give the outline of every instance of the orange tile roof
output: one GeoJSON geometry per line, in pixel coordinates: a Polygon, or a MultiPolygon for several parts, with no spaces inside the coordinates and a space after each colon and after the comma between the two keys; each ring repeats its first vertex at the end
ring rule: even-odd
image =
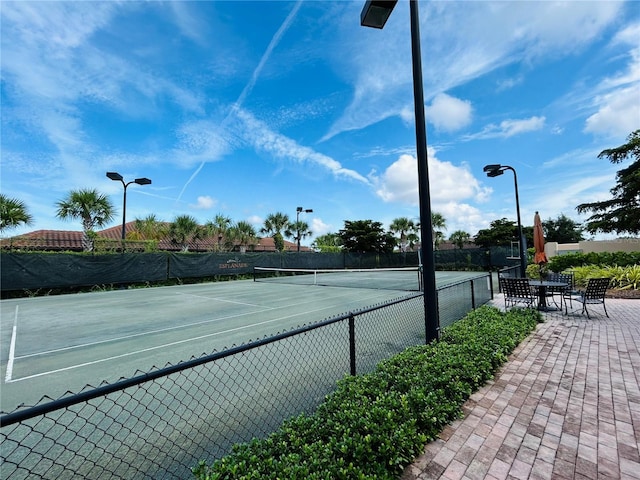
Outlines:
{"type": "MultiPolygon", "coordinates": [[[[37,230],[25,234],[0,240],[0,246],[4,248],[25,248],[43,250],[62,250],[81,251],[83,232],[79,231],[47,230],[37,230]]],[[[218,239],[213,237],[209,237],[189,243],[189,251],[211,251],[217,247],[218,239]]],[[[246,251],[275,251],[274,239],[270,237],[258,238],[258,243],[252,247],[248,247],[246,251]]],[[[117,241],[121,239],[122,226],[118,225],[96,232],[98,237],[117,241]]],[[[167,239],[159,241],[158,250],[178,251],[182,248],[167,239]]],[[[296,251],[298,244],[284,240],[285,251],[296,251]]],[[[125,230],[128,234],[135,231],[134,222],[128,222],[125,226],[125,230]]],[[[306,252],[313,251],[309,247],[301,246],[300,250],[306,252]]]]}

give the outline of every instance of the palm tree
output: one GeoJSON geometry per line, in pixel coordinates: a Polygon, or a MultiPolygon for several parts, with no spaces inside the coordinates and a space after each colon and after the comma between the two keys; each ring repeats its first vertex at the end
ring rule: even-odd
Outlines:
{"type": "Polygon", "coordinates": [[[207,235],[217,239],[217,243],[214,250],[223,251],[223,246],[222,242],[224,239],[226,243],[232,245],[229,238],[229,231],[232,225],[232,219],[219,213],[215,216],[213,220],[206,223],[204,227],[207,235]]]}
{"type": "Polygon", "coordinates": [[[0,232],[8,228],[13,228],[22,224],[27,225],[31,224],[33,220],[32,216],[28,212],[25,204],[21,201],[14,198],[10,198],[3,194],[0,194],[0,232]]]}
{"type": "Polygon", "coordinates": [[[254,227],[249,222],[243,221],[239,221],[234,226],[229,229],[230,236],[240,245],[240,250],[243,254],[246,250],[246,247],[254,245],[257,243],[257,234],[254,227]]]}
{"type": "Polygon", "coordinates": [[[276,251],[284,251],[285,246],[283,238],[282,230],[286,230],[284,235],[291,236],[290,230],[288,230],[289,222],[289,216],[280,212],[268,215],[260,232],[273,237],[276,251]]]}
{"type": "Polygon", "coordinates": [[[187,252],[189,247],[189,243],[193,241],[194,242],[199,239],[202,238],[203,230],[194,217],[187,215],[182,215],[176,217],[169,227],[169,231],[168,235],[172,243],[180,246],[182,252],[187,252]]]}
{"type": "Polygon", "coordinates": [[[407,249],[408,243],[408,235],[414,234],[413,235],[417,240],[417,235],[415,235],[416,227],[415,223],[411,220],[405,217],[400,217],[393,220],[389,228],[391,232],[399,234],[400,244],[400,250],[404,253],[407,249]]]}
{"type": "Polygon", "coordinates": [[[465,231],[461,230],[457,230],[451,234],[449,240],[460,249],[462,249],[465,243],[469,243],[471,238],[470,234],[465,231]]]}
{"type": "Polygon", "coordinates": [[[313,243],[312,247],[324,253],[327,252],[337,252],[341,251],[342,247],[342,240],[339,234],[335,233],[328,233],[317,237],[313,243]]]}
{"type": "Polygon", "coordinates": [[[134,232],[128,235],[131,239],[138,240],[156,240],[158,241],[163,239],[167,236],[169,228],[165,222],[158,220],[155,214],[151,214],[142,219],[136,218],[134,224],[134,232]]]}
{"type": "Polygon", "coordinates": [[[300,240],[312,235],[314,232],[310,231],[308,223],[299,220],[288,225],[288,226],[284,234],[288,237],[292,237],[296,241],[297,245],[297,250],[300,251],[300,240]]]}
{"type": "Polygon", "coordinates": [[[445,239],[443,230],[446,230],[446,221],[444,217],[441,213],[436,212],[432,212],[432,227],[433,235],[434,249],[437,249],[438,245],[445,239]]]}
{"type": "Polygon", "coordinates": [[[56,203],[58,209],[56,213],[57,217],[64,219],[79,219],[82,221],[83,233],[82,245],[85,252],[93,250],[94,244],[93,236],[95,238],[94,227],[102,227],[111,221],[114,216],[114,209],[113,205],[107,196],[94,189],[80,189],[82,190],[71,191],[66,198],[56,203]]]}

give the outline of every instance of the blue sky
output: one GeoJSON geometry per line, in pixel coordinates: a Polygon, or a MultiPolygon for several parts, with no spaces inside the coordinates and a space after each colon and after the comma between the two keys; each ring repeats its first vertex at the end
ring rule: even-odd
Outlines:
{"type": "MultiPolygon", "coordinates": [[[[54,205],[72,189],[95,188],[110,196],[118,211],[111,227],[122,222],[122,185],[105,177],[106,171],[118,171],[128,181],[138,177],[152,178],[152,186],[131,185],[127,191],[127,221],[153,214],[166,222],[186,213],[204,224],[218,213],[261,226],[268,213],[283,212],[295,220],[297,206],[315,211],[301,215],[316,235],[339,231],[347,220],[375,219],[387,227],[395,217],[419,217],[408,2],[400,0],[383,31],[359,26],[363,1],[305,1],[145,2],[1,2],[1,187],[3,194],[23,200],[34,218],[33,225],[5,231],[6,236],[38,229],[80,230],[80,223],[56,219],[54,205]]],[[[481,168],[490,162],[514,166],[517,172],[523,225],[532,225],[536,209],[544,220],[564,214],[580,222],[575,205],[608,198],[620,166],[596,158],[600,150],[621,145],[640,124],[640,4],[636,2],[423,2],[419,3],[432,208],[446,217],[447,236],[460,229],[474,235],[496,218],[516,219],[513,175],[487,179],[481,168]]]]}

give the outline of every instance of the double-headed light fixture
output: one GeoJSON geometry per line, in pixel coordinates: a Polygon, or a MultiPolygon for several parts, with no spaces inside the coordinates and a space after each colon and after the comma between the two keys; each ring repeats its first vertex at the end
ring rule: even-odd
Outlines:
{"type": "MultiPolygon", "coordinates": [[[[420,39],[418,5],[417,0],[409,0],[410,14],[413,78],[416,138],[416,145],[418,169],[418,183],[420,214],[421,240],[421,258],[423,278],[426,344],[439,338],[439,320],[435,273],[432,223],[427,151],[426,122],[425,118],[420,39]]],[[[361,25],[381,29],[383,28],[398,0],[367,0],[361,14],[361,25]]]]}
{"type": "Polygon", "coordinates": [[[124,251],[125,230],[126,222],[126,208],[127,188],[130,184],[135,183],[141,185],[147,185],[153,182],[148,178],[138,178],[129,182],[125,183],[123,177],[119,173],[115,172],[107,172],[106,175],[109,178],[114,181],[120,181],[124,187],[123,208],[123,212],[122,227],[121,236],[123,251],[124,251]]]}
{"type": "Polygon", "coordinates": [[[297,233],[296,231],[297,238],[296,236],[297,242],[297,252],[299,252],[300,251],[301,233],[298,225],[299,221],[299,217],[300,213],[312,213],[314,209],[305,209],[302,207],[297,207],[296,210],[296,225],[297,233]]]}

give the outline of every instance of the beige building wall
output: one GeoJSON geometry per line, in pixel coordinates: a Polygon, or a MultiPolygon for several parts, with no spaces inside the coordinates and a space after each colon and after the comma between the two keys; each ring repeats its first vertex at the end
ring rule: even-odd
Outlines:
{"type": "Polygon", "coordinates": [[[624,239],[597,241],[582,241],[578,243],[560,244],[556,242],[549,242],[545,243],[545,252],[548,258],[555,256],[569,253],[614,252],[631,252],[640,251],[640,238],[633,238],[631,239],[624,239]]]}

